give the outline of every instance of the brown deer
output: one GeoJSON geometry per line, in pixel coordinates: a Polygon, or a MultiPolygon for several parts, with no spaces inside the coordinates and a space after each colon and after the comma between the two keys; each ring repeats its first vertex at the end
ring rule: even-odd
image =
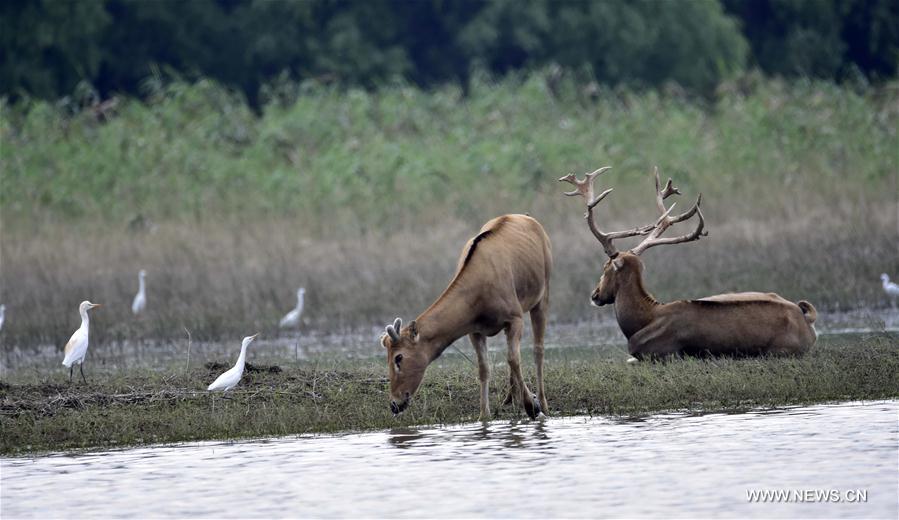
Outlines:
{"type": "Polygon", "coordinates": [[[549,282],[552,260],[549,238],[537,220],[525,215],[506,215],[488,221],[463,249],[453,279],[437,300],[404,328],[400,318],[386,328],[380,340],[387,353],[391,400],[390,409],[396,415],[406,409],[422,381],[426,368],[460,337],[468,335],[477,355],[480,385],[480,412],[482,421],[489,418],[489,369],[486,338],[505,330],[507,341],[507,355],[510,373],[510,392],[506,400],[521,403],[530,417],[535,418],[547,408],[543,379],[544,335],[548,310],[549,282]],[[523,316],[529,312],[533,331],[538,395],[532,395],[524,382],[521,370],[519,345],[523,329],[523,316]]]}
{"type": "Polygon", "coordinates": [[[642,281],[643,263],[638,256],[650,247],[694,241],[708,234],[703,231],[705,223],[701,209],[701,194],[689,211],[671,217],[674,204],[666,209],[664,199],[681,192],[669,181],[661,188],[657,167],[655,171],[656,203],[660,215],[656,223],[623,231],[602,232],[595,222],[593,213],[595,206],[611,192],[611,187],[594,198],[592,181],[610,167],[604,167],[586,175],[581,181],[573,173],[558,179],[576,186],[567,196],[583,196],[586,202],[586,218],[589,229],[600,243],[609,259],[604,266],[601,278],[591,297],[592,304],[598,306],[613,304],[619,325],[628,342],[628,349],[633,359],[657,358],[675,355],[713,356],[796,355],[806,352],[816,341],[816,332],[813,325],[817,314],[815,308],[807,301],[791,302],[773,293],[754,292],[722,294],[699,299],[660,303],[647,292],[642,281]],[[659,238],[671,226],[695,216],[699,219],[692,232],[677,237],[659,238]],[[635,236],[647,237],[630,251],[619,252],[612,240],[635,236]]]}

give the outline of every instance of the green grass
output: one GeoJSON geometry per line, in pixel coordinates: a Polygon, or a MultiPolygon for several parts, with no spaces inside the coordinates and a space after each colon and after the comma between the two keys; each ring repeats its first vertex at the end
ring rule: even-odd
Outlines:
{"type": "MultiPolygon", "coordinates": [[[[0,453],[11,454],[211,439],[226,439],[387,428],[397,426],[456,423],[476,420],[478,413],[477,369],[459,355],[446,355],[430,368],[410,409],[398,419],[389,414],[385,370],[382,359],[291,364],[278,372],[248,372],[230,400],[215,397],[202,390],[221,370],[198,369],[188,373],[151,373],[136,370],[95,375],[87,385],[65,383],[62,376],[42,381],[26,374],[0,385],[0,453]]],[[[867,399],[894,399],[899,397],[899,338],[888,333],[863,336],[824,337],[805,358],[677,360],[666,363],[624,364],[625,353],[614,349],[548,349],[546,385],[552,416],[584,414],[641,415],[669,410],[740,411],[752,408],[867,399]]],[[[491,403],[499,418],[525,417],[524,413],[510,408],[497,410],[508,378],[501,353],[491,353],[496,362],[492,374],[491,403]]],[[[525,364],[532,371],[525,376],[530,385],[533,381],[532,366],[525,364]]]]}

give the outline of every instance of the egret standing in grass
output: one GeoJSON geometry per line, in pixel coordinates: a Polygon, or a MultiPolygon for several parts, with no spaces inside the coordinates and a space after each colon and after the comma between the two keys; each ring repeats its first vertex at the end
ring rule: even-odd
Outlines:
{"type": "Polygon", "coordinates": [[[226,392],[235,387],[239,382],[244,371],[247,348],[258,335],[258,333],[247,337],[243,339],[239,357],[235,365],[230,369],[222,374],[211,384],[207,388],[208,391],[216,391],[220,390],[226,392]]]}
{"type": "Polygon", "coordinates": [[[891,300],[894,305],[899,297],[899,286],[895,283],[890,281],[890,277],[886,273],[882,273],[881,276],[882,284],[884,291],[891,300]]]}
{"type": "Polygon", "coordinates": [[[88,311],[101,305],[92,303],[88,301],[83,301],[79,307],[79,312],[82,320],[81,325],[73,334],[64,349],[65,356],[62,364],[70,369],[70,382],[72,381],[74,364],[78,363],[83,382],[86,383],[86,379],[83,372],[83,363],[89,344],[89,318],[88,311]]]}
{"type": "Polygon", "coordinates": [[[5,320],[5,304],[0,304],[0,329],[1,331],[5,320]]]}
{"type": "Polygon", "coordinates": [[[132,307],[132,311],[135,316],[139,314],[146,308],[146,300],[145,283],[146,271],[142,269],[139,272],[139,289],[133,300],[132,307]]]}
{"type": "Polygon", "coordinates": [[[289,312],[281,319],[280,324],[281,329],[282,328],[299,326],[302,315],[304,306],[304,298],[305,288],[300,287],[297,292],[297,304],[295,308],[289,312]]]}

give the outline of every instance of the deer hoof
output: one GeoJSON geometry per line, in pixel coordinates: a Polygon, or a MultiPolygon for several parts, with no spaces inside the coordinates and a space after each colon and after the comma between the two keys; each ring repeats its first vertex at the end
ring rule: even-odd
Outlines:
{"type": "Polygon", "coordinates": [[[532,393],[530,400],[530,406],[525,406],[528,416],[532,419],[536,419],[543,414],[539,401],[536,395],[532,393]]]}

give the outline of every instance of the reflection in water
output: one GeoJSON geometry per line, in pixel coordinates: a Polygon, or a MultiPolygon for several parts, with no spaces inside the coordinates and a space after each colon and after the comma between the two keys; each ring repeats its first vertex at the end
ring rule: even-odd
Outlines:
{"type": "Polygon", "coordinates": [[[396,428],[389,431],[388,442],[395,447],[400,449],[413,448],[417,440],[427,439],[427,434],[421,430],[406,428],[396,428]]]}
{"type": "Polygon", "coordinates": [[[491,422],[439,428],[400,428],[384,432],[327,436],[307,436],[228,443],[200,443],[31,458],[0,459],[0,514],[3,518],[80,517],[546,517],[897,517],[897,416],[899,400],[770,410],[739,414],[663,414],[632,421],[593,417],[550,418],[542,422],[491,422]],[[806,490],[867,491],[867,501],[754,503],[747,499],[748,491],[757,490],[806,490]]]}
{"type": "Polygon", "coordinates": [[[401,449],[436,447],[448,442],[459,443],[461,447],[471,447],[478,450],[527,449],[553,450],[549,431],[548,421],[538,421],[534,422],[513,420],[508,422],[496,423],[487,422],[443,430],[404,428],[396,428],[388,431],[387,442],[394,447],[401,449]]]}

